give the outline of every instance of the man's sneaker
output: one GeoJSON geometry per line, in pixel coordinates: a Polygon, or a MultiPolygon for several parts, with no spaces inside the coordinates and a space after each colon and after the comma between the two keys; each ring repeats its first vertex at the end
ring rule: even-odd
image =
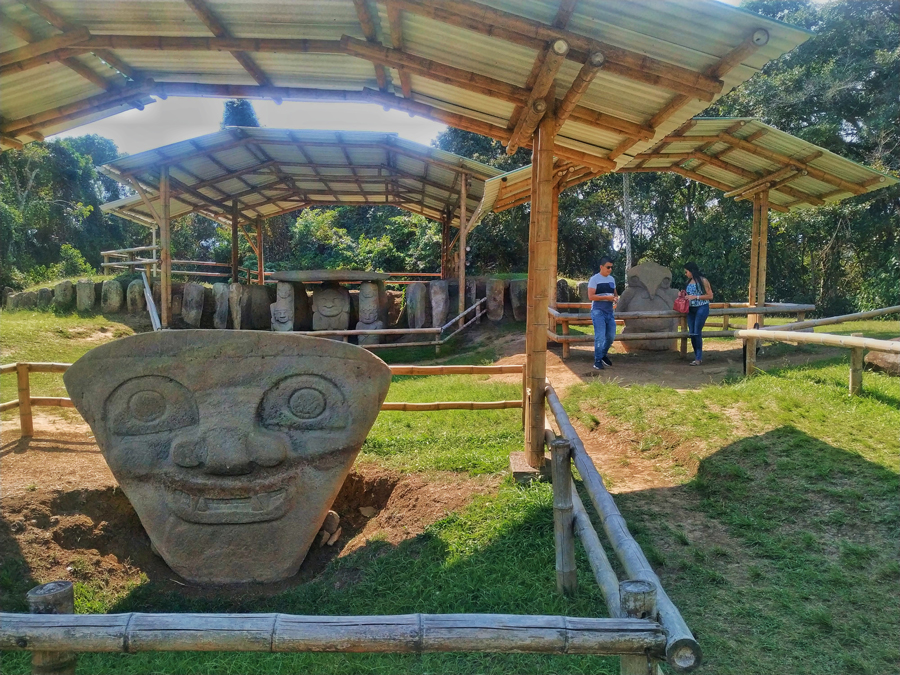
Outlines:
{"type": "Polygon", "coordinates": [[[607,367],[612,367],[612,363],[608,356],[604,356],[601,360],[603,364],[607,367]]]}
{"type": "Polygon", "coordinates": [[[599,364],[594,364],[593,367],[594,370],[603,370],[606,368],[605,367],[602,362],[599,364]]]}

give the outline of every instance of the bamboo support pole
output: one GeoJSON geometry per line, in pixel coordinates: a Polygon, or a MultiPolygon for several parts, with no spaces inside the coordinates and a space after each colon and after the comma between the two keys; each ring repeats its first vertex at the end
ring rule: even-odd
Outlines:
{"type": "Polygon", "coordinates": [[[256,218],[256,236],[257,258],[257,285],[264,285],[265,281],[265,276],[264,272],[265,268],[263,234],[263,221],[261,217],[256,218]]]}
{"type": "MultiPolygon", "coordinates": [[[[556,310],[557,302],[558,250],[559,186],[554,184],[551,217],[550,243],[549,262],[550,267],[549,276],[550,288],[548,289],[549,295],[549,307],[556,310]]],[[[549,329],[556,332],[556,320],[551,316],[549,323],[549,329]]]]}
{"type": "Polygon", "coordinates": [[[756,372],[756,354],[758,342],[757,338],[750,337],[744,340],[744,344],[743,348],[744,354],[744,375],[750,377],[756,372]]]}
{"type": "Polygon", "coordinates": [[[661,654],[667,642],[662,626],[649,620],[614,618],[580,618],[561,616],[481,614],[418,614],[387,616],[304,616],[280,614],[151,614],[133,613],[109,615],[39,615],[0,613],[0,649],[135,653],[149,651],[330,652],[421,653],[473,651],[505,653],[638,654],[661,654]]]}
{"type": "Polygon", "coordinates": [[[550,443],[553,496],[554,528],[556,563],[557,592],[564,595],[573,595],[577,588],[577,575],[575,559],[571,459],[570,443],[565,438],[557,438],[550,443]]]}
{"type": "MultiPolygon", "coordinates": [[[[859,395],[862,391],[862,385],[864,361],[864,350],[858,346],[850,349],[849,394],[851,397],[859,395]]],[[[851,337],[862,337],[862,333],[854,333],[851,337]]]]}
{"type": "Polygon", "coordinates": [[[593,52],[582,67],[571,86],[557,106],[557,112],[556,133],[561,128],[582,96],[601,69],[605,61],[604,55],[600,52],[593,52]]]}
{"type": "Polygon", "coordinates": [[[544,460],[544,440],[545,394],[549,296],[550,278],[551,237],[553,202],[557,196],[553,189],[553,156],[555,117],[549,113],[543,117],[534,138],[534,153],[533,192],[529,238],[529,247],[526,358],[530,398],[526,415],[526,437],[525,459],[531,467],[540,468],[544,460]]]}
{"type": "Polygon", "coordinates": [[[168,166],[163,166],[160,170],[159,195],[162,206],[162,214],[160,220],[161,296],[160,300],[161,310],[161,326],[169,329],[172,320],[171,275],[171,247],[169,181],[169,175],[168,166]]]}
{"type": "Polygon", "coordinates": [[[150,317],[153,330],[157,331],[161,329],[161,324],[154,301],[152,291],[148,277],[150,276],[150,268],[149,264],[141,274],[144,296],[148,313],[150,317]]]}
{"type": "Polygon", "coordinates": [[[900,353],[900,342],[853,336],[843,336],[824,333],[802,333],[787,331],[767,330],[741,330],[735,331],[736,337],[761,339],[766,341],[789,342],[848,348],[861,348],[866,350],[890,353],[900,353]]]}
{"type": "Polygon", "coordinates": [[[619,583],[616,575],[594,528],[576,490],[573,481],[571,491],[573,507],[575,531],[582,543],[595,578],[604,597],[610,615],[614,617],[622,617],[619,594],[619,583]]]}
{"type": "MultiPolygon", "coordinates": [[[[759,250],[759,239],[760,225],[759,212],[760,198],[758,194],[754,194],[752,204],[752,224],[750,250],[750,268],[748,298],[748,304],[754,307],[757,303],[757,288],[758,272],[759,250]]],[[[747,323],[751,328],[758,320],[757,316],[753,314],[748,314],[747,323]]]]}
{"type": "Polygon", "coordinates": [[[31,403],[29,373],[29,364],[25,363],[20,363],[16,366],[19,409],[21,437],[29,437],[33,436],[33,421],[31,407],[31,403]]]}
{"type": "Polygon", "coordinates": [[[430,411],[453,410],[488,410],[521,408],[524,403],[520,400],[505,400],[503,401],[494,401],[476,402],[470,401],[448,402],[411,403],[401,402],[390,402],[382,403],[381,411],[430,411]]]}
{"type": "MultiPolygon", "coordinates": [[[[54,581],[32,588],[26,595],[30,613],[34,615],[73,615],[75,611],[74,606],[74,587],[71,581],[54,581]]],[[[77,662],[77,650],[52,650],[42,651],[34,650],[32,654],[32,675],[75,675],[77,662]]]]}
{"type": "Polygon", "coordinates": [[[231,283],[239,283],[238,279],[239,273],[239,236],[238,232],[239,216],[239,205],[237,200],[232,200],[231,227],[231,283]]]}
{"type": "MultiPolygon", "coordinates": [[[[750,300],[756,302],[757,306],[765,306],[767,258],[767,250],[769,210],[769,194],[767,189],[759,193],[759,246],[757,276],[757,297],[750,300]]],[[[757,320],[762,328],[764,324],[765,314],[759,314],[757,320]]]]}
{"type": "Polygon", "coordinates": [[[768,332],[773,330],[784,331],[797,330],[858,320],[870,319],[889,314],[900,314],[900,306],[891,306],[884,308],[863,312],[855,313],[805,321],[801,321],[777,326],[773,326],[762,329],[768,332]]]}
{"type": "Polygon", "coordinates": [[[667,633],[666,660],[679,670],[689,670],[698,666],[703,657],[700,648],[674,604],[665,592],[659,580],[639,546],[630,533],[624,518],[619,511],[612,497],[606,489],[601,477],[551,385],[546,384],[547,399],[561,433],[571,443],[574,462],[590,498],[601,520],[606,535],[622,565],[625,572],[632,578],[651,582],[657,589],[657,598],[660,621],[667,633]]]}
{"type": "MultiPolygon", "coordinates": [[[[570,343],[567,339],[562,342],[562,358],[565,359],[569,357],[570,353],[570,343]]],[[[563,336],[568,336],[570,331],[569,330],[569,322],[563,319],[562,324],[562,332],[563,336]]]]}
{"type": "MultiPolygon", "coordinates": [[[[467,174],[463,173],[460,176],[460,194],[459,207],[460,213],[459,217],[460,221],[459,226],[459,240],[458,279],[459,289],[458,310],[461,315],[465,309],[465,287],[467,242],[466,244],[468,226],[467,217],[467,182],[468,178],[467,174]]],[[[460,329],[465,324],[463,317],[459,319],[460,329]]]]}
{"type": "MultiPolygon", "coordinates": [[[[655,618],[657,614],[656,586],[649,582],[641,580],[628,580],[620,582],[620,593],[622,612],[624,616],[631,618],[655,618]]],[[[620,661],[620,675],[661,675],[661,671],[658,661],[647,655],[640,656],[621,656],[620,661]]]]}

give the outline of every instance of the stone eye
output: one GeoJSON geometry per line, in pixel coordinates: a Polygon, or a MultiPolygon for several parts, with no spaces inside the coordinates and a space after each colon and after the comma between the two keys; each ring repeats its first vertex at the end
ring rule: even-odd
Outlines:
{"type": "Polygon", "coordinates": [[[284,379],[266,393],[260,405],[259,415],[263,426],[276,429],[328,429],[343,428],[347,423],[348,410],[345,398],[338,386],[328,379],[318,375],[294,375],[284,379]]]}
{"type": "Polygon", "coordinates": [[[108,398],[105,405],[106,415],[111,433],[124,436],[142,435],[169,431],[197,424],[199,417],[192,393],[178,382],[170,378],[158,376],[143,376],[128,380],[117,387],[108,398]]]}

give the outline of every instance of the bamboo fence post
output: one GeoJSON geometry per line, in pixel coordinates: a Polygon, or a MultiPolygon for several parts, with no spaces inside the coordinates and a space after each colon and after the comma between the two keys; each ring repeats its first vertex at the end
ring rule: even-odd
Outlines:
{"type": "Polygon", "coordinates": [[[550,443],[553,496],[554,526],[556,562],[557,592],[566,595],[573,595],[577,587],[574,538],[574,512],[572,495],[571,448],[569,442],[563,438],[556,438],[550,443]]]}
{"type": "MultiPolygon", "coordinates": [[[[562,346],[562,358],[565,359],[569,357],[570,349],[570,343],[567,341],[563,341],[562,346]]],[[[565,336],[569,335],[569,324],[568,320],[562,320],[562,334],[565,336]]]]}
{"type": "Polygon", "coordinates": [[[526,413],[526,438],[525,459],[531,467],[539,468],[543,465],[546,371],[547,343],[548,339],[551,238],[553,201],[558,196],[553,189],[553,155],[555,118],[549,111],[541,121],[533,140],[534,150],[535,179],[533,185],[531,218],[529,230],[529,292],[527,322],[526,357],[530,395],[529,407],[526,413]]]}
{"type": "MultiPolygon", "coordinates": [[[[766,283],[767,255],[768,222],[769,202],[769,194],[768,190],[763,190],[759,195],[759,246],[757,280],[757,292],[756,305],[760,307],[765,307],[766,283]]],[[[765,319],[765,314],[760,314],[757,319],[761,329],[764,325],[765,319]]]]}
{"type": "MultiPolygon", "coordinates": [[[[559,193],[559,184],[553,185],[553,195],[551,215],[550,248],[550,258],[549,262],[550,266],[549,279],[551,286],[549,290],[549,306],[556,310],[558,299],[557,295],[558,259],[558,227],[559,205],[558,199],[559,193]]],[[[549,318],[549,326],[552,331],[556,332],[556,318],[549,318]]]]}
{"type": "MultiPolygon", "coordinates": [[[[753,208],[750,254],[750,273],[748,297],[748,304],[752,307],[757,305],[757,290],[759,251],[759,227],[760,229],[759,209],[760,199],[759,194],[754,194],[752,201],[752,210],[753,208]]],[[[748,314],[747,319],[747,328],[752,328],[758,317],[748,314]]]]}
{"type": "MultiPolygon", "coordinates": [[[[71,581],[54,581],[34,587],[25,595],[31,614],[74,614],[74,587],[71,581]]],[[[33,651],[32,656],[32,675],[75,675],[78,655],[74,651],[33,651]]]]}
{"type": "MultiPolygon", "coordinates": [[[[468,178],[467,174],[463,173],[460,176],[460,220],[458,272],[458,279],[459,289],[458,310],[461,315],[465,310],[465,289],[466,267],[467,209],[467,182],[468,178]]],[[[466,321],[461,316],[459,323],[460,329],[466,321]]]]}
{"type": "Polygon", "coordinates": [[[239,283],[239,269],[239,246],[238,223],[239,216],[238,201],[233,199],[232,203],[231,224],[231,264],[232,276],[231,283],[239,283]]]}
{"type": "Polygon", "coordinates": [[[264,266],[263,233],[262,219],[259,215],[256,220],[256,234],[257,256],[257,281],[258,285],[264,285],[265,281],[264,266]]]}
{"type": "Polygon", "coordinates": [[[171,248],[169,182],[169,171],[167,166],[163,166],[160,170],[159,195],[162,203],[162,216],[160,222],[161,297],[160,301],[161,323],[162,328],[169,328],[172,320],[171,279],[171,248]]]}
{"type": "MultiPolygon", "coordinates": [[[[688,337],[681,337],[679,350],[681,358],[685,358],[687,354],[687,345],[688,337]]],[[[683,315],[679,319],[679,330],[687,334],[688,330],[687,317],[683,315]]]]}
{"type": "MultiPolygon", "coordinates": [[[[864,350],[860,347],[852,347],[850,351],[849,391],[851,397],[859,395],[862,391],[862,384],[864,361],[864,350]]],[[[851,337],[862,337],[863,333],[852,333],[851,337]]]]}
{"type": "Polygon", "coordinates": [[[745,363],[744,374],[749,377],[755,373],[756,369],[756,351],[758,342],[758,338],[751,338],[744,339],[745,363]]]}
{"type": "MultiPolygon", "coordinates": [[[[154,248],[154,253],[153,257],[158,260],[160,255],[158,250],[155,250],[157,245],[157,236],[158,224],[151,226],[151,244],[154,248]]],[[[158,272],[158,265],[155,261],[152,266],[153,275],[150,275],[148,270],[148,274],[150,281],[158,272]]]]}
{"type": "MultiPolygon", "coordinates": [[[[645,580],[626,580],[619,583],[619,593],[623,617],[656,620],[657,610],[656,585],[645,580]]],[[[641,656],[620,656],[620,675],[661,675],[661,670],[658,661],[646,655],[641,656]]]]}
{"type": "Polygon", "coordinates": [[[730,328],[730,319],[729,315],[723,313],[722,318],[722,330],[729,330],[730,328]]]}
{"type": "Polygon", "coordinates": [[[29,373],[29,363],[16,363],[16,369],[19,406],[20,428],[22,437],[33,437],[33,420],[32,416],[29,373]]]}

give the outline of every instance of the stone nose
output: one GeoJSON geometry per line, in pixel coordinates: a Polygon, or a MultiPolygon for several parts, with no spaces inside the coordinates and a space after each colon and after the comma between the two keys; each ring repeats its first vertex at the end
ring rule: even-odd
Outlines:
{"type": "Polygon", "coordinates": [[[274,467],[285,460],[289,446],[289,441],[282,433],[256,429],[249,431],[236,427],[222,426],[203,430],[198,435],[178,439],[173,446],[173,459],[176,464],[187,468],[200,467],[205,473],[217,475],[245,475],[251,473],[255,466],[274,467]]]}

